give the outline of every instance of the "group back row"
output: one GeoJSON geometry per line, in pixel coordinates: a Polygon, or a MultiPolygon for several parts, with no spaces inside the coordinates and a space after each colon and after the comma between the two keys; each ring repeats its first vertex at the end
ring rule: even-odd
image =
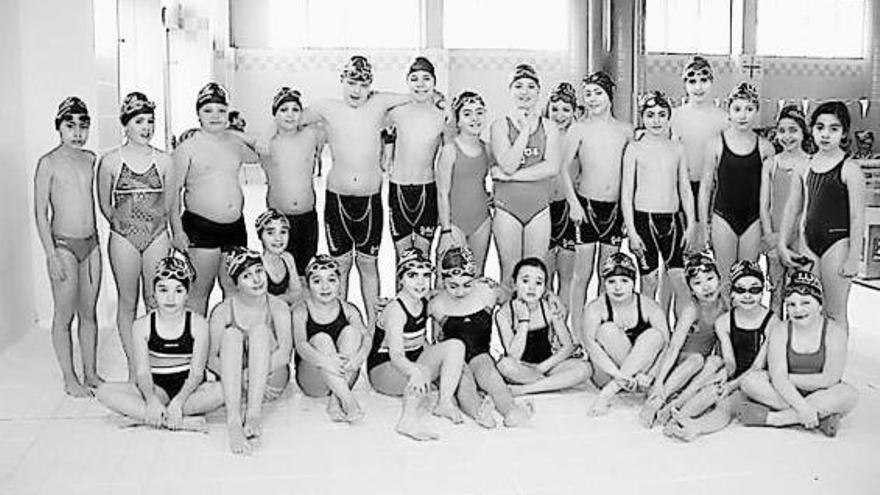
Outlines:
{"type": "MultiPolygon", "coordinates": [[[[753,131],[760,97],[748,83],[738,84],[727,98],[727,112],[712,105],[713,70],[707,60],[696,56],[681,73],[687,102],[673,111],[668,96],[653,90],[640,99],[641,132],[612,116],[613,79],[600,71],[582,79],[584,118],[574,119],[579,106],[573,85],[561,82],[542,106],[540,77],[531,65],[516,66],[509,84],[515,110],[489,125],[489,143],[483,142],[486,104],[476,91],[463,91],[447,106],[435,87],[434,65],[418,56],[407,71],[408,95],[373,91],[370,62],[354,55],[341,71],[342,98],[304,104],[300,92],[282,87],[271,101],[276,133],[267,143],[229,126],[227,91],[211,82],[199,92],[195,105],[201,127],[184,135],[171,155],[152,147],[155,105],[142,93],[129,93],[120,111],[126,142],[99,159],[84,149],[90,121],[85,103],[73,96],[60,104],[55,123],[62,143],[40,159],[35,178],[35,214],[40,238],[45,250],[54,299],[53,341],[68,393],[81,396],[100,383],[95,364],[95,302],[102,275],[92,188],[97,183],[97,205],[112,227],[107,249],[118,292],[117,326],[135,383],[140,344],[134,320],[141,292],[148,308],[162,309],[154,273],[179,274],[189,307],[203,316],[215,281],[228,293],[241,293],[237,276],[255,264],[247,246],[239,172],[242,163],[261,162],[268,180],[267,212],[257,219],[266,289],[291,306],[316,295],[308,276],[310,260],[337,274],[341,301],[346,299],[351,265],[358,267],[368,327],[375,326],[381,305],[377,259],[384,216],[380,192],[387,171],[390,224],[400,268],[416,254],[425,262],[437,234],[438,264],[450,253],[466,253],[466,274],[482,275],[492,235],[498,250],[502,287],[488,292],[512,293],[516,268],[523,259],[539,260],[547,284],[559,292],[549,310],[539,303],[545,324],[560,317],[571,322],[574,338],[589,348],[586,288],[597,263],[613,275],[625,262],[615,254],[624,239],[636,257],[642,294],[659,301],[659,314],[668,315],[673,302],[676,322],[693,301],[685,270],[685,253],[711,249],[726,301],[733,264],[766,254],[773,308],[780,309],[785,270],[806,269],[816,273],[825,314],[845,330],[849,284],[859,265],[859,240],[864,229],[864,176],[844,151],[851,124],[847,108],[839,101],[820,104],[809,119],[797,108],[785,107],[778,118],[777,138],[781,153],[753,131]],[[334,161],[327,175],[323,217],[330,258],[316,257],[319,225],[312,176],[323,146],[328,144],[334,161]],[[80,381],[72,366],[70,328],[75,314],[83,350],[84,378],[80,381]],[[172,246],[188,256],[181,266],[165,257],[172,246]]],[[[327,362],[305,350],[301,356],[335,378],[318,380],[332,391],[330,404],[351,417],[359,416],[343,391],[353,360],[327,362]]],[[[515,424],[531,411],[512,402],[496,405],[515,424]]],[[[511,303],[508,320],[529,323],[529,312],[511,303]]],[[[492,372],[473,370],[481,389],[494,386],[492,372]]],[[[157,344],[156,311],[143,341],[157,344]]],[[[229,301],[225,325],[243,329],[229,301]]],[[[593,363],[614,378],[623,369],[622,359],[611,367],[593,363]]],[[[629,388],[635,374],[627,372],[614,389],[629,388]]],[[[353,311],[345,302],[328,325],[353,311]]],[[[561,367],[573,377],[585,374],[580,365],[561,367]]],[[[452,410],[441,382],[441,412],[452,410]]],[[[306,324],[320,334],[306,302],[306,324]]],[[[401,303],[405,321],[419,320],[401,303]]],[[[608,296],[606,319],[615,320],[608,296]]],[[[642,303],[638,301],[638,323],[643,324],[642,303]]],[[[504,375],[529,373],[515,367],[504,375]]]]}

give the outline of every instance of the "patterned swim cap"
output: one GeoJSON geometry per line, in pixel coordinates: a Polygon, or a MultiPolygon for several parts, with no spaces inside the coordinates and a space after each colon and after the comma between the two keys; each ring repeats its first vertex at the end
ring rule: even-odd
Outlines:
{"type": "Polygon", "coordinates": [[[211,103],[217,103],[228,106],[228,95],[226,90],[219,84],[215,82],[210,82],[200,89],[197,95],[196,102],[196,109],[197,113],[204,105],[211,103]]]}
{"type": "Polygon", "coordinates": [[[185,255],[177,256],[172,252],[167,256],[159,260],[156,264],[154,270],[153,285],[162,280],[167,280],[171,279],[179,281],[188,291],[196,276],[194,269],[188,260],[185,255]]]}
{"type": "Polygon", "coordinates": [[[260,252],[237,246],[226,252],[226,263],[227,273],[234,282],[238,283],[239,276],[252,266],[259,265],[263,265],[262,257],[260,252]]]}
{"type": "Polygon", "coordinates": [[[272,106],[272,115],[274,116],[283,104],[289,102],[294,102],[302,109],[301,95],[300,91],[284,86],[280,88],[273,99],[272,106]]]}
{"type": "Polygon", "coordinates": [[[318,271],[325,270],[330,270],[336,273],[338,277],[340,274],[340,270],[338,262],[334,258],[327,254],[318,254],[310,260],[305,270],[305,275],[307,279],[311,277],[311,275],[318,271]]]}
{"type": "Polygon", "coordinates": [[[747,82],[744,81],[737,84],[730,92],[727,99],[728,103],[732,102],[734,100],[738,99],[747,101],[759,106],[759,95],[754,86],[747,82]]]}
{"type": "Polygon", "coordinates": [[[270,222],[275,221],[280,221],[284,227],[290,228],[290,224],[288,218],[277,210],[273,208],[269,208],[255,219],[255,228],[259,238],[270,222]]]}
{"type": "Polygon", "coordinates": [[[703,56],[694,56],[690,62],[685,66],[682,72],[682,79],[686,81],[698,77],[705,77],[710,80],[714,80],[714,73],[711,64],[703,56]]]}
{"type": "Polygon", "coordinates": [[[600,273],[603,280],[613,276],[623,276],[628,278],[635,282],[637,275],[637,269],[634,261],[630,256],[622,252],[616,252],[609,255],[602,267],[600,273]]]}
{"type": "Polygon", "coordinates": [[[136,116],[142,114],[148,114],[153,115],[155,112],[155,103],[149,100],[145,94],[140,92],[131,92],[124,98],[120,111],[120,121],[124,127],[130,120],[136,116]]]}
{"type": "Polygon", "coordinates": [[[538,77],[537,72],[533,65],[524,63],[525,64],[518,64],[515,68],[513,73],[511,77],[510,85],[514,84],[518,80],[523,78],[532,80],[536,85],[540,86],[540,82],[538,77]]]}
{"type": "Polygon", "coordinates": [[[585,86],[590,84],[599,86],[608,95],[609,99],[613,99],[613,94],[615,83],[609,74],[602,71],[598,71],[585,76],[582,80],[582,84],[585,86]]]}
{"type": "Polygon", "coordinates": [[[459,119],[459,115],[463,107],[467,104],[472,103],[476,103],[484,107],[485,107],[485,102],[479,94],[473,91],[468,90],[464,90],[453,99],[452,104],[453,115],[456,121],[459,119]]]}
{"type": "Polygon", "coordinates": [[[823,290],[820,278],[812,272],[804,270],[799,270],[792,272],[788,277],[784,289],[784,297],[787,297],[794,293],[811,296],[815,298],[820,304],[823,302],[823,290]]]}
{"type": "Polygon", "coordinates": [[[688,255],[685,261],[685,278],[688,283],[700,273],[715,273],[716,275],[720,275],[716,264],[714,260],[708,253],[701,252],[688,255]]]}
{"type": "Polygon", "coordinates": [[[360,55],[356,55],[351,57],[349,61],[342,70],[341,79],[350,79],[358,82],[367,83],[372,83],[373,79],[372,66],[366,57],[360,55]]]}
{"type": "Polygon", "coordinates": [[[574,110],[577,105],[577,98],[575,88],[570,83],[563,81],[558,84],[551,93],[549,97],[550,102],[562,101],[570,105],[574,110]]]}
{"type": "Polygon", "coordinates": [[[401,253],[398,260],[396,274],[398,280],[412,270],[422,269],[431,271],[433,268],[431,263],[418,248],[408,248],[401,253]]]}
{"type": "Polygon", "coordinates": [[[466,247],[452,247],[443,254],[440,264],[440,271],[441,277],[445,278],[464,275],[469,276],[476,276],[476,265],[472,251],[466,247]]]}
{"type": "Polygon", "coordinates": [[[415,72],[422,71],[429,73],[436,82],[435,67],[431,61],[425,57],[421,56],[417,56],[414,60],[410,66],[407,73],[407,77],[415,72]]]}
{"type": "Polygon", "coordinates": [[[645,94],[640,98],[639,105],[639,114],[644,113],[648,108],[657,107],[666,109],[671,114],[672,106],[667,96],[662,91],[654,90],[645,94]]]}
{"type": "Polygon", "coordinates": [[[731,284],[735,284],[740,279],[746,277],[755,277],[763,284],[765,281],[765,277],[763,272],[758,264],[749,260],[740,260],[734,264],[731,268],[730,274],[731,284]]]}
{"type": "Polygon", "coordinates": [[[64,99],[58,106],[55,118],[55,126],[56,130],[59,128],[62,121],[70,119],[74,115],[83,115],[86,123],[90,122],[89,112],[87,107],[83,100],[75,96],[71,96],[64,99]]]}

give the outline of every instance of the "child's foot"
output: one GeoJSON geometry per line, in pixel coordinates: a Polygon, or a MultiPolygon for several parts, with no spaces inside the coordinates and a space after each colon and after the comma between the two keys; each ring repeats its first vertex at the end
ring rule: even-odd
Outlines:
{"type": "Polygon", "coordinates": [[[609,399],[605,398],[602,394],[599,394],[590,405],[587,410],[587,417],[600,417],[608,414],[610,407],[609,399]]]}
{"type": "Polygon", "coordinates": [[[662,425],[666,424],[672,419],[673,415],[677,410],[674,404],[670,402],[658,410],[655,419],[655,423],[662,425]]]}
{"type": "Polygon", "coordinates": [[[97,375],[92,375],[94,376],[89,376],[85,377],[84,381],[84,385],[89,388],[93,390],[97,389],[100,385],[104,383],[104,380],[97,375]]]}
{"type": "Polygon", "coordinates": [[[253,452],[253,447],[247,439],[242,427],[236,424],[237,425],[229,425],[228,429],[229,443],[232,453],[239,455],[251,455],[253,452]]]}
{"type": "Polygon", "coordinates": [[[524,403],[515,405],[513,409],[505,416],[503,422],[506,427],[518,427],[526,425],[534,414],[534,404],[530,401],[524,401],[524,403]]]}
{"type": "Polygon", "coordinates": [[[765,426],[767,423],[767,417],[769,413],[769,408],[761,404],[746,400],[740,403],[736,409],[736,416],[740,423],[746,426],[765,426]]]}
{"type": "Polygon", "coordinates": [[[687,442],[691,442],[698,436],[698,432],[692,423],[688,420],[684,420],[684,422],[680,422],[677,420],[670,421],[664,426],[663,433],[667,436],[687,442]]]}
{"type": "Polygon", "coordinates": [[[75,398],[84,398],[93,396],[93,390],[79,382],[79,380],[75,378],[71,380],[66,380],[64,384],[64,389],[65,393],[75,398]]]}
{"type": "Polygon", "coordinates": [[[262,429],[262,421],[259,413],[249,413],[246,417],[243,431],[245,436],[254,447],[258,447],[261,441],[262,429]]]}
{"type": "Polygon", "coordinates": [[[358,424],[362,422],[365,416],[365,412],[354,398],[352,398],[350,403],[342,406],[344,413],[344,421],[350,424],[358,424]]]}
{"type": "Polygon", "coordinates": [[[427,428],[424,424],[412,419],[402,419],[396,427],[396,431],[401,434],[417,441],[427,441],[436,440],[440,437],[436,433],[427,428]]]}
{"type": "Polygon", "coordinates": [[[346,422],[345,415],[340,402],[336,396],[331,394],[328,399],[326,411],[332,422],[346,422]]]}
{"type": "Polygon", "coordinates": [[[818,429],[824,434],[829,437],[835,437],[837,434],[839,429],[842,416],[839,414],[835,413],[820,419],[818,429]]]}
{"type": "Polygon", "coordinates": [[[180,430],[184,431],[208,434],[208,425],[204,416],[187,416],[183,418],[181,425],[180,430]]]}
{"type": "Polygon", "coordinates": [[[663,399],[659,396],[650,396],[639,413],[639,422],[646,428],[652,428],[658,412],[663,405],[663,399]]]}
{"type": "Polygon", "coordinates": [[[512,395],[516,397],[519,396],[525,395],[525,392],[522,385],[509,385],[508,387],[512,395]]]}
{"type": "Polygon", "coordinates": [[[479,426],[489,429],[497,428],[497,424],[494,415],[494,403],[490,396],[486,395],[478,408],[475,418],[474,418],[479,426]]]}
{"type": "Polygon", "coordinates": [[[454,424],[462,424],[464,421],[460,410],[451,401],[444,403],[438,403],[436,407],[432,410],[434,415],[448,419],[454,424]]]}

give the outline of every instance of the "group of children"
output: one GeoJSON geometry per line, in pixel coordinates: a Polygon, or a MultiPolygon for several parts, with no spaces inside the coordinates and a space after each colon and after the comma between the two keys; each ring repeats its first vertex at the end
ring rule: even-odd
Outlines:
{"type": "Polygon", "coordinates": [[[129,93],[120,110],[126,141],[99,159],[84,147],[90,123],[86,104],[72,96],[60,104],[55,122],[61,144],[40,159],[35,176],[35,215],[55,298],[52,337],[68,395],[92,396],[136,422],[172,429],[205,430],[203,414],[225,405],[230,448],[247,454],[260,442],[263,405],[282,397],[292,375],[305,395],[326,398],[331,420],[359,423],[365,414],[352,389],[362,370],[376,392],[403,398],[397,432],[420,441],[438,438],[426,421],[430,413],[460,424],[466,415],[485,428],[496,426],[495,410],[506,427],[528,423],[534,406],[516,396],[579,387],[592,379],[600,391],[588,409],[590,415],[604,414],[618,391],[647,393],[640,421],[684,440],[725,427],[735,416],[744,424],[800,425],[834,435],[840,417],[855,406],[856,390],[840,381],[846,357],[848,286],[858,267],[864,207],[864,176],[843,150],[851,120],[842,102],[819,104],[809,120],[794,106],[782,110],[776,127],[780,152],[753,131],[760,99],[750,84],[738,84],[727,100],[727,114],[712,104],[713,71],[707,60],[695,56],[682,73],[687,102],[674,110],[667,95],[655,90],[640,98],[638,130],[612,116],[613,79],[601,71],[583,78],[584,118],[577,121],[578,99],[573,85],[561,82],[541,107],[539,75],[530,64],[517,65],[509,85],[515,109],[485,128],[487,107],[479,93],[464,90],[445,108],[431,61],[418,56],[407,71],[408,95],[373,91],[371,65],[365,57],[353,56],[340,75],[342,98],[303,103],[301,92],[283,86],[273,98],[274,134],[267,143],[229,126],[227,91],[215,82],[204,86],[195,100],[200,127],[180,140],[171,155],[152,146],[155,106],[143,93],[129,93]],[[102,276],[92,185],[97,182],[97,204],[111,227],[107,250],[118,292],[117,325],[130,373],[126,383],[103,383],[97,373],[95,301],[102,276]],[[268,181],[267,209],[254,223],[264,251],[249,251],[238,173],[242,163],[261,162],[268,181]],[[397,256],[396,297],[381,299],[377,260],[383,225],[382,182],[387,172],[391,231],[397,256]],[[329,145],[334,164],[327,174],[323,220],[329,253],[317,254],[319,224],[312,176],[324,145],[329,145]],[[351,266],[359,270],[365,315],[347,299],[351,266]],[[499,254],[500,284],[482,276],[492,237],[499,254]],[[76,315],[84,370],[82,381],[73,368],[71,322],[76,315]],[[589,301],[585,295],[595,265],[599,272],[599,294],[589,301]],[[217,280],[224,299],[208,312],[208,299],[217,280]],[[492,333],[497,334],[503,352],[492,356],[492,333]],[[761,304],[769,280],[771,307],[761,304]],[[148,313],[135,318],[141,297],[148,313]],[[767,275],[756,263],[766,253],[767,275]],[[623,240],[634,257],[619,250],[623,240]],[[429,261],[436,244],[436,267],[429,261]]]}

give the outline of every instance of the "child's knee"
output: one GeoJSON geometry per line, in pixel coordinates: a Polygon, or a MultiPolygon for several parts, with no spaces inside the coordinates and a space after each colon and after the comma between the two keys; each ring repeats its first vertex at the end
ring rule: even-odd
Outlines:
{"type": "Polygon", "coordinates": [[[465,354],[465,345],[461,340],[457,339],[448,339],[440,344],[446,356],[450,358],[463,359],[465,354]]]}
{"type": "Polygon", "coordinates": [[[704,359],[702,355],[697,353],[690,353],[686,358],[683,364],[690,370],[698,371],[704,367],[704,359]]]}
{"type": "Polygon", "coordinates": [[[762,371],[751,371],[742,376],[739,384],[742,391],[747,395],[751,397],[758,393],[763,387],[769,383],[766,372],[762,371]]]}
{"type": "Polygon", "coordinates": [[[716,355],[711,355],[705,359],[704,367],[708,369],[715,370],[723,369],[724,364],[722,358],[716,355]]]}

